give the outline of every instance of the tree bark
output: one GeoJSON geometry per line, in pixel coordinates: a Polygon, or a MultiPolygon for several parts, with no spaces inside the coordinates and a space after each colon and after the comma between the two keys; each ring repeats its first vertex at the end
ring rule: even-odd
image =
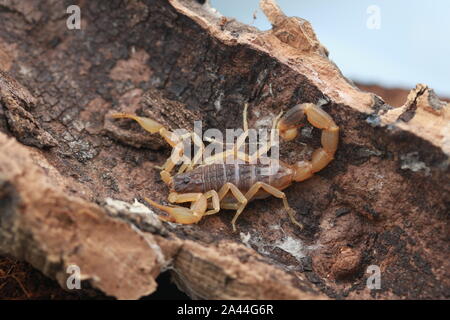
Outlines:
{"type": "MultiPolygon", "coordinates": [[[[45,0],[21,2],[0,0],[0,89],[0,253],[24,259],[66,288],[68,266],[78,265],[84,282],[116,298],[135,299],[156,291],[155,277],[169,269],[178,287],[194,298],[221,299],[271,299],[378,298],[439,299],[450,298],[449,198],[450,107],[424,85],[417,85],[401,108],[390,107],[379,96],[359,90],[340,72],[306,20],[286,17],[271,0],[262,1],[262,8],[274,27],[266,33],[220,15],[207,4],[187,0],[119,1],[80,1],[82,23],[80,31],[66,28],[68,1],[45,0]],[[164,162],[171,150],[160,138],[143,132],[136,124],[109,118],[112,112],[125,111],[150,116],[171,128],[192,128],[194,120],[201,120],[204,128],[240,128],[244,103],[248,102],[250,127],[264,127],[278,113],[302,102],[320,103],[341,128],[340,144],[334,162],[310,179],[292,186],[285,191],[298,219],[305,225],[304,231],[291,224],[278,198],[251,202],[237,222],[238,233],[231,232],[232,213],[226,211],[204,218],[199,224],[186,226],[159,222],[153,209],[143,205],[145,196],[162,203],[169,193],[153,166],[164,162]],[[367,267],[375,264],[381,271],[381,289],[367,288],[367,267]]],[[[320,142],[320,132],[307,125],[297,141],[282,144],[281,158],[291,162],[307,158],[320,142]]]]}

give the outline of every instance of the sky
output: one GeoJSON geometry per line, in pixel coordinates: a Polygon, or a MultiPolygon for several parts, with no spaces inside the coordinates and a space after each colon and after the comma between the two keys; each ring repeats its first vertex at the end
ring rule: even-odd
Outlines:
{"type": "MultiPolygon", "coordinates": [[[[450,97],[450,1],[445,0],[323,0],[276,0],[286,15],[304,18],[311,23],[320,41],[330,52],[330,57],[348,78],[366,84],[379,84],[386,87],[414,88],[417,83],[425,83],[442,96],[450,97]]],[[[211,4],[222,14],[254,26],[262,30],[269,30],[271,26],[259,7],[259,0],[210,0],[211,4]],[[255,9],[257,18],[253,19],[255,9]]]]}

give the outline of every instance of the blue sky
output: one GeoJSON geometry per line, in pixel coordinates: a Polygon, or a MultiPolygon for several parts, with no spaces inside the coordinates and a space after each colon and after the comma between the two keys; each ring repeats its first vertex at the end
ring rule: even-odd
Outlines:
{"type": "MultiPolygon", "coordinates": [[[[369,1],[365,0],[278,0],[277,2],[287,15],[301,17],[311,22],[320,40],[330,50],[330,57],[348,78],[364,83],[374,83],[389,87],[413,88],[416,83],[425,83],[434,89],[440,95],[450,97],[450,1],[444,0],[373,0],[369,1]],[[379,23],[379,29],[367,28],[368,19],[379,23]]],[[[263,30],[270,29],[270,24],[259,8],[259,0],[210,0],[213,6],[226,16],[232,17],[263,30]],[[253,21],[253,12],[257,9],[257,19],[253,21]]]]}

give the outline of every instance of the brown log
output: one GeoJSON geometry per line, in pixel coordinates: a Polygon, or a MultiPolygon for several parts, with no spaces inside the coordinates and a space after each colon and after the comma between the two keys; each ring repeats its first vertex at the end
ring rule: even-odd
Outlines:
{"type": "MultiPolygon", "coordinates": [[[[61,2],[46,0],[20,2],[0,0],[0,106],[0,253],[27,261],[65,288],[70,264],[79,266],[84,286],[90,286],[116,298],[135,299],[156,291],[155,278],[169,269],[178,287],[193,298],[222,299],[251,298],[255,299],[402,298],[449,298],[450,286],[449,240],[450,152],[450,104],[440,101],[431,89],[421,84],[412,90],[403,106],[395,109],[379,97],[355,87],[328,57],[328,51],[318,40],[307,20],[286,17],[272,0],[263,0],[260,5],[274,26],[266,33],[220,15],[207,4],[187,0],[121,1],[81,1],[82,30],[69,30],[66,26],[66,9],[61,2]],[[156,211],[144,204],[144,196],[163,203],[169,194],[154,166],[164,162],[171,150],[160,138],[143,132],[134,122],[111,120],[111,112],[124,111],[150,116],[171,128],[192,128],[194,120],[202,120],[204,128],[240,128],[243,105],[249,102],[250,127],[266,126],[276,114],[302,102],[320,103],[341,128],[340,144],[334,162],[310,179],[292,186],[285,191],[299,221],[305,225],[304,231],[291,224],[278,198],[251,202],[237,222],[238,233],[231,232],[232,213],[226,211],[204,218],[199,224],[186,226],[159,222],[156,211]],[[366,285],[370,264],[381,268],[381,289],[371,290],[366,285]]],[[[290,161],[307,159],[320,142],[320,132],[307,125],[297,141],[282,144],[281,158],[290,161]]]]}

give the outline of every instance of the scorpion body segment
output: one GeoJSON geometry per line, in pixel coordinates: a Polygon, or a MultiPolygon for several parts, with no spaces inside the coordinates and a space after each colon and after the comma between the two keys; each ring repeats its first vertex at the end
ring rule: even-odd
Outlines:
{"type": "Polygon", "coordinates": [[[270,169],[269,165],[241,163],[234,163],[232,164],[213,164],[200,166],[190,171],[173,176],[172,190],[177,193],[198,192],[204,193],[210,190],[219,191],[222,186],[227,183],[233,184],[242,192],[247,192],[256,182],[262,182],[280,190],[284,189],[292,183],[294,175],[294,170],[286,164],[281,164],[276,173],[271,174],[267,174],[270,169]]]}
{"type": "Polygon", "coordinates": [[[161,220],[185,224],[197,223],[203,216],[218,213],[221,208],[236,210],[232,223],[233,230],[236,231],[235,222],[250,200],[273,196],[282,199],[284,207],[292,222],[302,228],[301,224],[295,219],[295,211],[290,208],[285,194],[281,191],[293,183],[306,180],[325,167],[332,161],[338,145],[339,135],[339,128],[329,114],[316,105],[309,103],[293,106],[283,117],[279,116],[274,119],[272,129],[278,129],[279,133],[283,140],[292,140],[297,136],[298,130],[303,124],[305,118],[315,127],[322,130],[321,142],[322,146],[314,151],[310,161],[300,161],[291,165],[278,160],[276,170],[258,162],[258,157],[267,153],[274,144],[274,138],[271,134],[270,143],[267,143],[251,156],[239,151],[248,136],[247,104],[244,109],[243,120],[244,133],[238,138],[234,148],[204,160],[205,164],[197,164],[205,148],[203,142],[194,132],[187,135],[201,151],[194,156],[194,161],[189,165],[183,164],[179,169],[178,173],[172,176],[171,172],[183,155],[182,142],[186,135],[178,136],[154,120],[129,114],[119,113],[113,115],[114,118],[129,118],[138,122],[143,128],[151,133],[158,133],[173,147],[172,154],[161,169],[162,180],[170,187],[169,202],[174,203],[191,203],[190,208],[179,206],[165,206],[146,198],[150,204],[166,212],[169,216],[158,216],[161,220]],[[221,163],[214,162],[231,156],[237,157],[240,161],[221,163]]]}

